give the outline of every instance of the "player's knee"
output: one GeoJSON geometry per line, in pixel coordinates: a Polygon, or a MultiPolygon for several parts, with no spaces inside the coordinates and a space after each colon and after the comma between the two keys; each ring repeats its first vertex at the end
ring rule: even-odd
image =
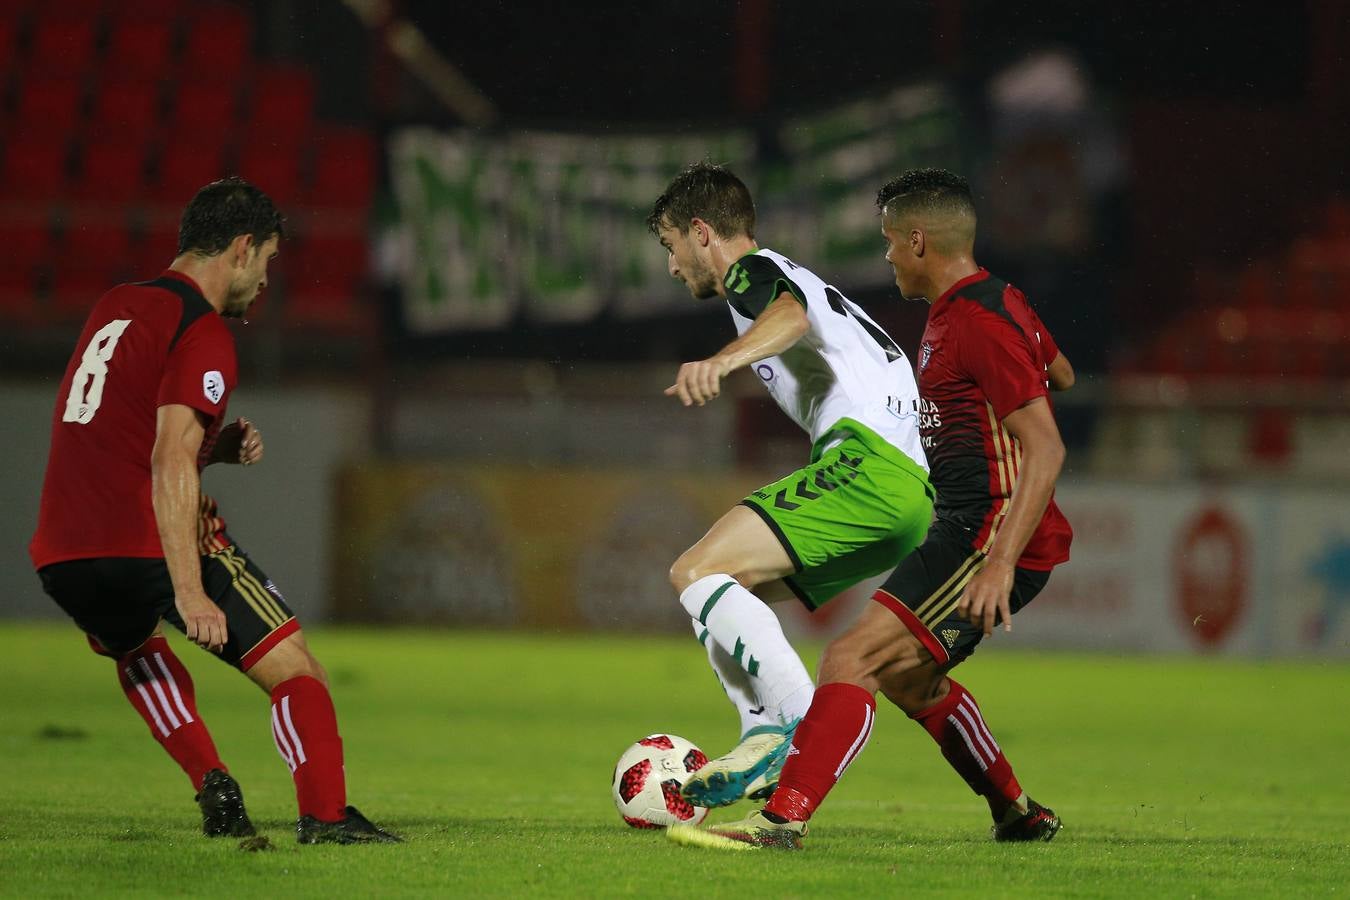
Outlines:
{"type": "Polygon", "coordinates": [[[880,691],[895,705],[912,718],[929,707],[940,695],[945,677],[923,648],[919,645],[907,648],[898,662],[879,674],[880,691]]]}
{"type": "Polygon", "coordinates": [[[671,585],[678,594],[682,594],[691,585],[700,579],[709,575],[722,573],[724,569],[718,569],[695,548],[691,548],[683,553],[672,565],[669,571],[669,577],[671,585]]]}

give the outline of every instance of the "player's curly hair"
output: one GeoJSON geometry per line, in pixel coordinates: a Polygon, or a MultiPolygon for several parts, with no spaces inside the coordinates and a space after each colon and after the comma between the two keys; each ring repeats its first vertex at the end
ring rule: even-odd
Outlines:
{"type": "Polygon", "coordinates": [[[975,210],[969,182],[963,177],[941,168],[920,168],[908,171],[883,185],[877,193],[876,204],[879,213],[885,215],[888,211],[892,216],[920,211],[927,212],[957,213],[974,217],[975,210]]]}
{"type": "Polygon", "coordinates": [[[696,217],[704,220],[722,237],[744,236],[753,238],[756,219],[755,209],[749,190],[739,178],[723,166],[706,161],[690,164],[679,172],[655,202],[646,222],[651,233],[658,236],[661,225],[676,228],[682,235],[689,230],[691,220],[696,217]]]}
{"type": "Polygon", "coordinates": [[[180,222],[177,253],[181,255],[189,252],[204,256],[213,256],[224,251],[237,236],[249,234],[258,246],[274,236],[286,237],[284,219],[270,198],[260,189],[239,177],[229,177],[209,184],[200,189],[186,207],[180,222]]]}

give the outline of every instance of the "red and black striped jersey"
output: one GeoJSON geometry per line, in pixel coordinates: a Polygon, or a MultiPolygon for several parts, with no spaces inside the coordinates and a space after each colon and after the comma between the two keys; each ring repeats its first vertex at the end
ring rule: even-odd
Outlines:
{"type": "MultiPolygon", "coordinates": [[[[1021,291],[982,269],[958,282],[932,303],[919,352],[920,427],[937,497],[936,516],[954,520],[971,531],[974,550],[987,552],[1006,513],[1018,476],[1022,448],[1001,423],[1006,416],[1038,397],[1049,399],[1046,370],[1060,351],[1021,291]]],[[[1019,567],[1045,571],[1068,559],[1072,530],[1053,498],[1019,560],[1019,567]]]]}
{"type": "MultiPolygon", "coordinates": [[[[38,527],[29,548],[35,568],[66,560],[109,557],[163,557],[151,495],[151,459],[159,407],[175,403],[191,407],[209,419],[198,462],[200,469],[209,459],[238,376],[233,335],[190,278],[171,270],[152,281],[116,286],[98,301],[86,322],[60,386],[52,422],[50,450],[41,499],[38,527]]],[[[198,536],[203,554],[222,548],[229,542],[213,501],[203,494],[198,536]]]]}

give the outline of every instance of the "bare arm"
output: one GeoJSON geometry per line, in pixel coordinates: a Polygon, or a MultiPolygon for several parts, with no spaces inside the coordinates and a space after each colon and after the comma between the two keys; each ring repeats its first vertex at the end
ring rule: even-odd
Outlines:
{"type": "Polygon", "coordinates": [[[958,604],[958,611],[974,624],[982,625],[985,635],[992,634],[995,612],[1001,615],[1005,631],[1011,631],[1011,614],[1009,603],[1016,563],[1041,520],[1051,496],[1065,456],[1065,450],[1048,403],[1040,396],[1006,416],[1002,423],[1021,444],[1022,454],[1019,474],[1006,517],[995,538],[984,567],[969,583],[958,604]]]}
{"type": "Polygon", "coordinates": [[[682,364],[675,383],[664,391],[666,396],[678,396],[683,405],[703,405],[720,394],[720,380],[731,372],[757,361],[780,353],[794,345],[809,330],[809,321],[802,305],[790,292],[784,292],[768,305],[747,331],[708,359],[682,364]]]}
{"type": "Polygon", "coordinates": [[[158,408],[156,438],[152,454],[152,500],[163,552],[175,595],[175,605],[184,622],[187,638],[212,651],[221,650],[226,640],[225,616],[204,591],[198,549],[198,532],[200,512],[200,478],[196,461],[205,433],[197,412],[186,405],[170,404],[158,408]]]}
{"type": "Polygon", "coordinates": [[[1063,391],[1072,387],[1075,382],[1075,374],[1072,366],[1063,353],[1059,353],[1047,368],[1047,376],[1051,391],[1063,391]]]}

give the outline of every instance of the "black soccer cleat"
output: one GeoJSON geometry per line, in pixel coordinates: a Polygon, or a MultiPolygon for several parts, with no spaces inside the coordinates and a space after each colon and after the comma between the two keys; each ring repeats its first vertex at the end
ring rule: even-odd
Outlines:
{"type": "Polygon", "coordinates": [[[195,798],[203,817],[203,833],[209,837],[250,837],[256,834],[245,808],[241,789],[236,780],[223,770],[213,769],[204,776],[202,788],[195,798]]]}
{"type": "Polygon", "coordinates": [[[346,806],[344,818],[335,822],[325,822],[308,815],[301,817],[297,823],[297,841],[302,844],[400,843],[403,839],[378,827],[368,820],[354,806],[346,806]]]}
{"type": "Polygon", "coordinates": [[[995,824],[992,828],[993,840],[1000,842],[1008,842],[1051,841],[1062,825],[1060,818],[1051,810],[1028,798],[1028,811],[1017,819],[1006,824],[995,824]]]}

